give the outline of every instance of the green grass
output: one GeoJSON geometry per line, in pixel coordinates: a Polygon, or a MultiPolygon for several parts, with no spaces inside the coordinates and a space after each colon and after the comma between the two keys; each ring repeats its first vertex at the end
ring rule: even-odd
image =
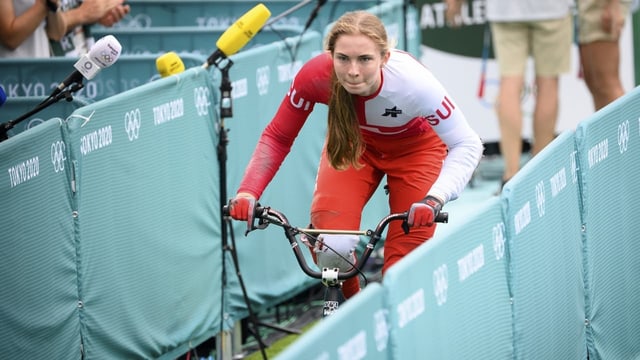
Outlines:
{"type": "MultiPolygon", "coordinates": [[[[301,334],[294,334],[288,335],[276,341],[265,349],[267,359],[272,359],[281,352],[294,342],[301,336],[315,325],[319,320],[310,323],[301,328],[301,334]]],[[[262,354],[260,350],[259,350],[245,357],[244,360],[264,360],[262,354]]]]}

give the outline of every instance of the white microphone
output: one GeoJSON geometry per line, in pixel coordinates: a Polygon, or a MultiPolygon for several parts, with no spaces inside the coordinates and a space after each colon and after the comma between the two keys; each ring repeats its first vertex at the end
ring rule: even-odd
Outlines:
{"type": "Polygon", "coordinates": [[[112,65],[117,61],[121,53],[122,47],[116,38],[112,35],[106,35],[97,41],[85,55],[81,56],[79,60],[74,65],[75,71],[69,75],[66,79],[59,84],[49,97],[50,98],[55,97],[71,84],[81,82],[83,78],[90,80],[94,78],[101,70],[112,65]]]}

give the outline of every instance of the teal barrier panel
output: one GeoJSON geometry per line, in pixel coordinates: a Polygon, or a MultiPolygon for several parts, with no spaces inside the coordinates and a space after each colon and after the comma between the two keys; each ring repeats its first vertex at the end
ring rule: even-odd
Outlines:
{"type": "Polygon", "coordinates": [[[384,290],[379,283],[372,283],[345,303],[337,312],[322,320],[274,358],[278,360],[320,359],[325,360],[341,360],[345,359],[354,360],[364,359],[371,360],[379,359],[384,360],[389,359],[388,348],[389,326],[387,320],[387,311],[384,305],[384,290]]]}
{"type": "Polygon", "coordinates": [[[386,293],[390,329],[391,359],[513,359],[511,306],[507,280],[508,266],[505,232],[500,203],[496,198],[491,198],[477,213],[446,236],[441,238],[433,238],[409,254],[385,273],[383,283],[386,293]]]}
{"type": "Polygon", "coordinates": [[[640,110],[640,86],[579,124],[576,133],[580,172],[582,181],[583,215],[586,226],[585,255],[585,270],[587,298],[587,317],[589,324],[587,331],[590,359],[631,359],[640,357],[640,342],[637,337],[640,332],[640,283],[638,279],[640,275],[640,243],[637,238],[640,230],[636,215],[640,212],[640,198],[637,188],[637,179],[640,172],[640,132],[639,128],[640,110]]]}
{"type": "Polygon", "coordinates": [[[586,359],[586,347],[583,276],[582,271],[582,243],[579,182],[576,170],[576,152],[573,132],[564,132],[524,166],[504,188],[502,195],[510,261],[509,280],[513,304],[515,358],[564,359],[586,359]]]}
{"type": "MultiPolygon", "coordinates": [[[[194,27],[154,27],[150,28],[111,28],[102,30],[98,29],[91,31],[97,39],[107,35],[114,35],[122,45],[122,53],[130,55],[158,55],[170,51],[191,54],[206,58],[216,50],[216,43],[226,29],[215,30],[210,28],[194,27]]],[[[282,40],[302,32],[302,28],[293,26],[279,26],[281,27],[266,28],[254,36],[240,51],[282,40]]]]}
{"type": "Polygon", "coordinates": [[[215,122],[216,116],[212,100],[216,94],[208,72],[199,67],[136,88],[78,109],[68,119],[72,155],[75,162],[78,193],[78,284],[81,303],[80,316],[85,359],[119,359],[175,357],[221,330],[222,304],[220,222],[215,122]]]}
{"type": "MultiPolygon", "coordinates": [[[[130,0],[131,12],[120,22],[115,26],[129,28],[145,28],[163,26],[186,26],[209,27],[220,29],[225,29],[232,25],[238,18],[258,4],[260,1],[235,0],[130,0]]],[[[304,27],[318,2],[312,1],[271,0],[262,2],[271,12],[270,22],[275,19],[274,25],[287,25],[304,27]]],[[[309,29],[319,31],[346,11],[369,8],[380,2],[375,0],[328,0],[317,13],[317,17],[311,24],[309,29]]]]}
{"type": "MultiPolygon", "coordinates": [[[[232,116],[224,121],[229,131],[228,156],[228,192],[229,198],[235,194],[250,158],[260,135],[271,119],[289,89],[292,78],[305,61],[316,55],[320,48],[321,38],[319,33],[310,31],[304,34],[302,38],[296,37],[238,53],[231,57],[233,64],[228,72],[232,87],[232,116]]],[[[319,280],[312,280],[300,270],[281,228],[273,226],[263,231],[254,231],[245,238],[246,222],[233,221],[233,235],[237,235],[237,249],[240,261],[239,267],[244,278],[249,298],[256,308],[267,308],[290,298],[319,280]]],[[[305,227],[309,224],[309,210],[317,166],[323,142],[326,125],[326,107],[318,106],[303,128],[295,142],[291,152],[260,200],[261,204],[278,209],[287,215],[292,224],[305,227]]],[[[237,319],[245,317],[248,312],[240,289],[230,289],[230,317],[237,319]]],[[[218,83],[221,75],[217,70],[213,70],[218,83]]]]}
{"type": "MultiPolygon", "coordinates": [[[[40,59],[25,58],[19,59],[0,59],[0,84],[4,88],[8,98],[15,97],[38,97],[43,100],[70,74],[75,70],[74,66],[78,58],[55,57],[54,58],[40,59]]],[[[121,55],[115,63],[108,68],[104,69],[91,80],[83,80],[84,88],[73,94],[74,98],[86,102],[97,101],[139,86],[159,78],[155,63],[157,55],[121,55]]],[[[207,58],[190,54],[179,54],[186,68],[202,65],[207,58]]]]}
{"type": "Polygon", "coordinates": [[[82,303],[78,297],[76,270],[77,262],[74,205],[71,181],[71,169],[68,143],[62,138],[61,119],[49,119],[39,126],[0,143],[0,167],[3,173],[4,180],[0,182],[1,203],[0,210],[0,226],[2,230],[0,238],[0,273],[2,277],[0,296],[0,354],[13,354],[30,359],[82,359],[79,317],[79,310],[82,303]]]}
{"type": "Polygon", "coordinates": [[[8,97],[0,112],[0,123],[5,123],[16,120],[19,122],[8,132],[8,136],[13,136],[19,133],[36,126],[51,118],[60,118],[64,119],[74,111],[79,108],[89,103],[81,98],[74,97],[69,101],[61,100],[42,109],[29,116],[23,117],[38,108],[40,103],[45,99],[44,97],[28,96],[26,97],[8,97]]]}

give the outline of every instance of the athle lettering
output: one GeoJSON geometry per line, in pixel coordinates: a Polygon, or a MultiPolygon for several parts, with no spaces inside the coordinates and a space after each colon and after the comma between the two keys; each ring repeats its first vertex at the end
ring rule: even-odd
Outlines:
{"type": "Polygon", "coordinates": [[[287,95],[289,98],[291,105],[295,107],[295,108],[302,109],[305,111],[309,111],[309,110],[311,106],[311,102],[304,99],[305,98],[299,97],[297,100],[296,97],[297,90],[293,88],[292,88],[287,95]]]}
{"type": "Polygon", "coordinates": [[[426,118],[430,125],[435,126],[439,124],[441,120],[445,120],[449,118],[452,114],[455,107],[449,98],[445,96],[441,103],[441,105],[435,112],[435,114],[428,115],[426,118]]]}

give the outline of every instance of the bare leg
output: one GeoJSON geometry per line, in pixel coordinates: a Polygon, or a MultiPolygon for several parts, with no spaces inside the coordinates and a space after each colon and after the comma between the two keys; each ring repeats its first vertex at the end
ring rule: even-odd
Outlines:
{"type": "Polygon", "coordinates": [[[524,80],[522,76],[502,76],[500,82],[500,86],[496,108],[501,132],[500,141],[500,149],[504,162],[503,180],[509,180],[519,169],[522,150],[522,119],[521,94],[524,80]]]}
{"type": "Polygon", "coordinates": [[[558,84],[559,82],[558,77],[544,77],[538,76],[536,79],[536,99],[533,117],[533,138],[532,155],[536,155],[555,138],[555,131],[558,113],[558,84]]]}
{"type": "Polygon", "coordinates": [[[597,41],[580,45],[580,57],[583,69],[586,84],[592,96],[596,111],[600,109],[624,94],[624,89],[620,79],[619,72],[620,52],[618,42],[612,41],[597,41]]]}

